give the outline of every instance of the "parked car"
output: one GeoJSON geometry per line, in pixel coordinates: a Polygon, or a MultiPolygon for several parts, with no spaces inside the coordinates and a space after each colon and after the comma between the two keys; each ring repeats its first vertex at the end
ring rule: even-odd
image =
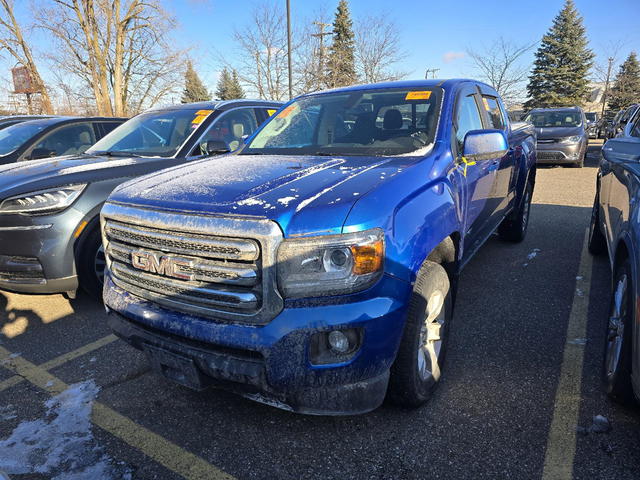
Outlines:
{"type": "Polygon", "coordinates": [[[603,380],[607,394],[612,398],[626,403],[640,397],[640,328],[638,322],[640,299],[640,226],[637,220],[640,213],[640,115],[636,115],[633,123],[628,124],[623,134],[606,142],[602,150],[602,157],[597,179],[597,191],[592,212],[589,234],[589,250],[595,254],[608,253],[613,275],[613,287],[605,335],[605,346],[603,372],[603,380]]]}
{"type": "Polygon", "coordinates": [[[597,138],[599,139],[604,138],[608,138],[608,132],[612,129],[613,119],[604,117],[599,119],[597,126],[597,138]]]}
{"type": "Polygon", "coordinates": [[[640,104],[633,104],[625,109],[621,110],[621,111],[614,121],[614,125],[609,138],[614,138],[623,133],[628,123],[634,118],[636,113],[640,110],[640,104]]]}
{"type": "Polygon", "coordinates": [[[599,115],[597,112],[585,112],[584,114],[587,123],[586,127],[588,138],[598,138],[599,115]]]}
{"type": "Polygon", "coordinates": [[[223,102],[207,102],[172,106],[148,111],[133,118],[111,132],[83,154],[0,167],[0,289],[26,293],[54,293],[67,292],[73,297],[79,285],[97,297],[101,297],[104,264],[99,227],[99,212],[109,193],[120,183],[135,176],[182,164],[218,153],[208,148],[207,141],[222,142],[225,149],[240,147],[244,135],[249,135],[281,104],[277,102],[239,100],[223,102]]]}
{"type": "Polygon", "coordinates": [[[52,117],[43,119],[19,122],[0,130],[0,165],[29,160],[33,160],[59,156],[81,154],[109,132],[123,123],[126,119],[116,118],[94,117],[52,117]]]}
{"type": "Polygon", "coordinates": [[[458,276],[461,270],[496,229],[504,240],[521,242],[526,234],[535,179],[535,134],[532,124],[511,124],[496,91],[487,85],[469,80],[422,80],[350,87],[301,96],[284,107],[265,124],[238,153],[214,161],[204,160],[133,180],[116,188],[104,206],[101,214],[107,265],[104,295],[111,330],[135,348],[144,350],[155,372],[196,390],[215,384],[282,408],[312,414],[355,414],[378,408],[386,393],[400,405],[423,405],[438,385],[447,348],[458,276]],[[351,130],[343,124],[353,120],[351,130]]]}
{"type": "Polygon", "coordinates": [[[535,128],[537,137],[537,158],[539,163],[569,164],[579,168],[583,167],[587,152],[588,142],[585,119],[581,107],[572,107],[570,108],[559,108],[533,109],[525,116],[525,121],[532,122],[535,128]]]}
{"type": "Polygon", "coordinates": [[[12,115],[8,116],[4,116],[0,117],[0,129],[26,121],[35,120],[39,120],[51,118],[56,117],[53,115],[12,115]]]}

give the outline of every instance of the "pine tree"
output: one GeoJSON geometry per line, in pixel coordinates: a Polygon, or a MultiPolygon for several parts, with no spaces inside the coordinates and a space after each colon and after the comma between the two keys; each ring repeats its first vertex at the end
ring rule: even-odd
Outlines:
{"type": "Polygon", "coordinates": [[[245,98],[245,94],[239,81],[235,69],[230,73],[226,66],[224,67],[217,84],[216,92],[215,93],[217,98],[221,100],[228,100],[245,98]]]}
{"type": "Polygon", "coordinates": [[[211,101],[211,95],[200,79],[197,73],[193,68],[191,61],[187,61],[187,69],[185,75],[185,87],[181,99],[181,103],[189,103],[203,101],[211,101]]]}
{"type": "Polygon", "coordinates": [[[614,81],[614,85],[611,89],[610,95],[608,100],[609,108],[614,112],[626,107],[633,103],[640,103],[640,66],[637,56],[635,52],[631,52],[625,62],[621,65],[614,81]]]}
{"type": "Polygon", "coordinates": [[[353,22],[351,19],[347,0],[340,0],[335,16],[333,27],[333,40],[328,59],[327,83],[329,87],[339,87],[351,85],[357,82],[357,76],[355,66],[355,47],[353,27],[353,22]]]}
{"type": "Polygon", "coordinates": [[[530,108],[545,106],[563,106],[582,105],[589,94],[587,75],[593,63],[594,54],[588,47],[586,29],[583,25],[583,20],[575,6],[573,0],[566,0],[563,8],[554,19],[553,24],[549,30],[542,38],[542,42],[535,55],[536,59],[527,86],[527,91],[530,99],[525,103],[525,107],[530,108]]]}

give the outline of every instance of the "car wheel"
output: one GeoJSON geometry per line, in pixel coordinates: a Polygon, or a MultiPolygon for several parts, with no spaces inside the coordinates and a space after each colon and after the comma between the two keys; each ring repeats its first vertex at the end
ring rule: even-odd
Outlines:
{"type": "Polygon", "coordinates": [[[621,403],[629,403],[634,401],[633,387],[631,381],[631,375],[632,361],[631,357],[632,347],[632,334],[634,306],[630,259],[626,259],[617,272],[615,278],[609,312],[609,320],[606,327],[603,370],[603,379],[607,396],[621,403]]]}
{"type": "Polygon", "coordinates": [[[426,261],[421,268],[416,280],[398,353],[391,370],[388,392],[390,399],[399,406],[416,407],[425,403],[433,394],[439,383],[447,350],[452,314],[452,299],[448,275],[442,266],[434,262],[426,261]]]}
{"type": "Polygon", "coordinates": [[[524,192],[524,197],[515,220],[510,220],[504,219],[498,229],[498,233],[501,239],[506,241],[518,243],[523,241],[526,236],[528,226],[533,188],[530,182],[528,182],[524,192]]]}
{"type": "Polygon", "coordinates": [[[104,281],[104,271],[106,264],[100,229],[95,227],[88,235],[84,243],[83,248],[79,257],[78,272],[80,285],[90,294],[98,299],[102,299],[102,293],[104,281]]]}
{"type": "Polygon", "coordinates": [[[588,248],[591,253],[595,255],[601,255],[606,253],[606,240],[600,228],[599,210],[599,193],[596,193],[592,210],[589,231],[588,244],[588,248]]]}

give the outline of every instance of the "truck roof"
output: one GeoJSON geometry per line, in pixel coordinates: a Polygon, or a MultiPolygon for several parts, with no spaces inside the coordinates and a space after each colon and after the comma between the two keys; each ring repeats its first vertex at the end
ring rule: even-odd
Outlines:
{"type": "Polygon", "coordinates": [[[273,106],[280,107],[284,102],[266,100],[244,99],[233,99],[235,100],[217,101],[207,101],[182,104],[169,105],[154,107],[145,111],[147,112],[161,110],[178,110],[188,108],[203,108],[217,110],[224,110],[245,105],[255,105],[268,107],[273,106]]]}
{"type": "Polygon", "coordinates": [[[321,94],[329,92],[335,93],[335,92],[379,89],[400,88],[398,89],[430,88],[441,87],[447,89],[463,82],[471,82],[480,85],[485,85],[491,88],[488,84],[480,81],[469,79],[423,79],[421,80],[410,80],[378,83],[374,84],[369,84],[355,85],[316,92],[307,94],[302,96],[321,94]]]}

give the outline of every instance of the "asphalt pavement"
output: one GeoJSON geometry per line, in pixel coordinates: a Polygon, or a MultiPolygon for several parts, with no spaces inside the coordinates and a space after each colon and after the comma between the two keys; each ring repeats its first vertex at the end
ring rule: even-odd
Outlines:
{"type": "Polygon", "coordinates": [[[584,248],[594,194],[599,145],[592,145],[585,168],[539,167],[527,239],[522,244],[507,244],[494,235],[462,272],[445,369],[439,390],[427,406],[409,411],[387,403],[367,415],[344,417],[316,417],[293,414],[219,390],[194,392],[151,374],[144,356],[109,334],[102,304],[82,294],[74,301],[60,295],[28,296],[0,293],[0,468],[16,479],[81,478],[175,479],[180,478],[347,478],[538,479],[542,478],[613,479],[639,478],[640,466],[640,409],[616,405],[605,397],[600,381],[604,336],[610,292],[610,268],[606,257],[591,257],[584,248]],[[592,426],[594,416],[606,417],[602,431],[592,426]]]}

